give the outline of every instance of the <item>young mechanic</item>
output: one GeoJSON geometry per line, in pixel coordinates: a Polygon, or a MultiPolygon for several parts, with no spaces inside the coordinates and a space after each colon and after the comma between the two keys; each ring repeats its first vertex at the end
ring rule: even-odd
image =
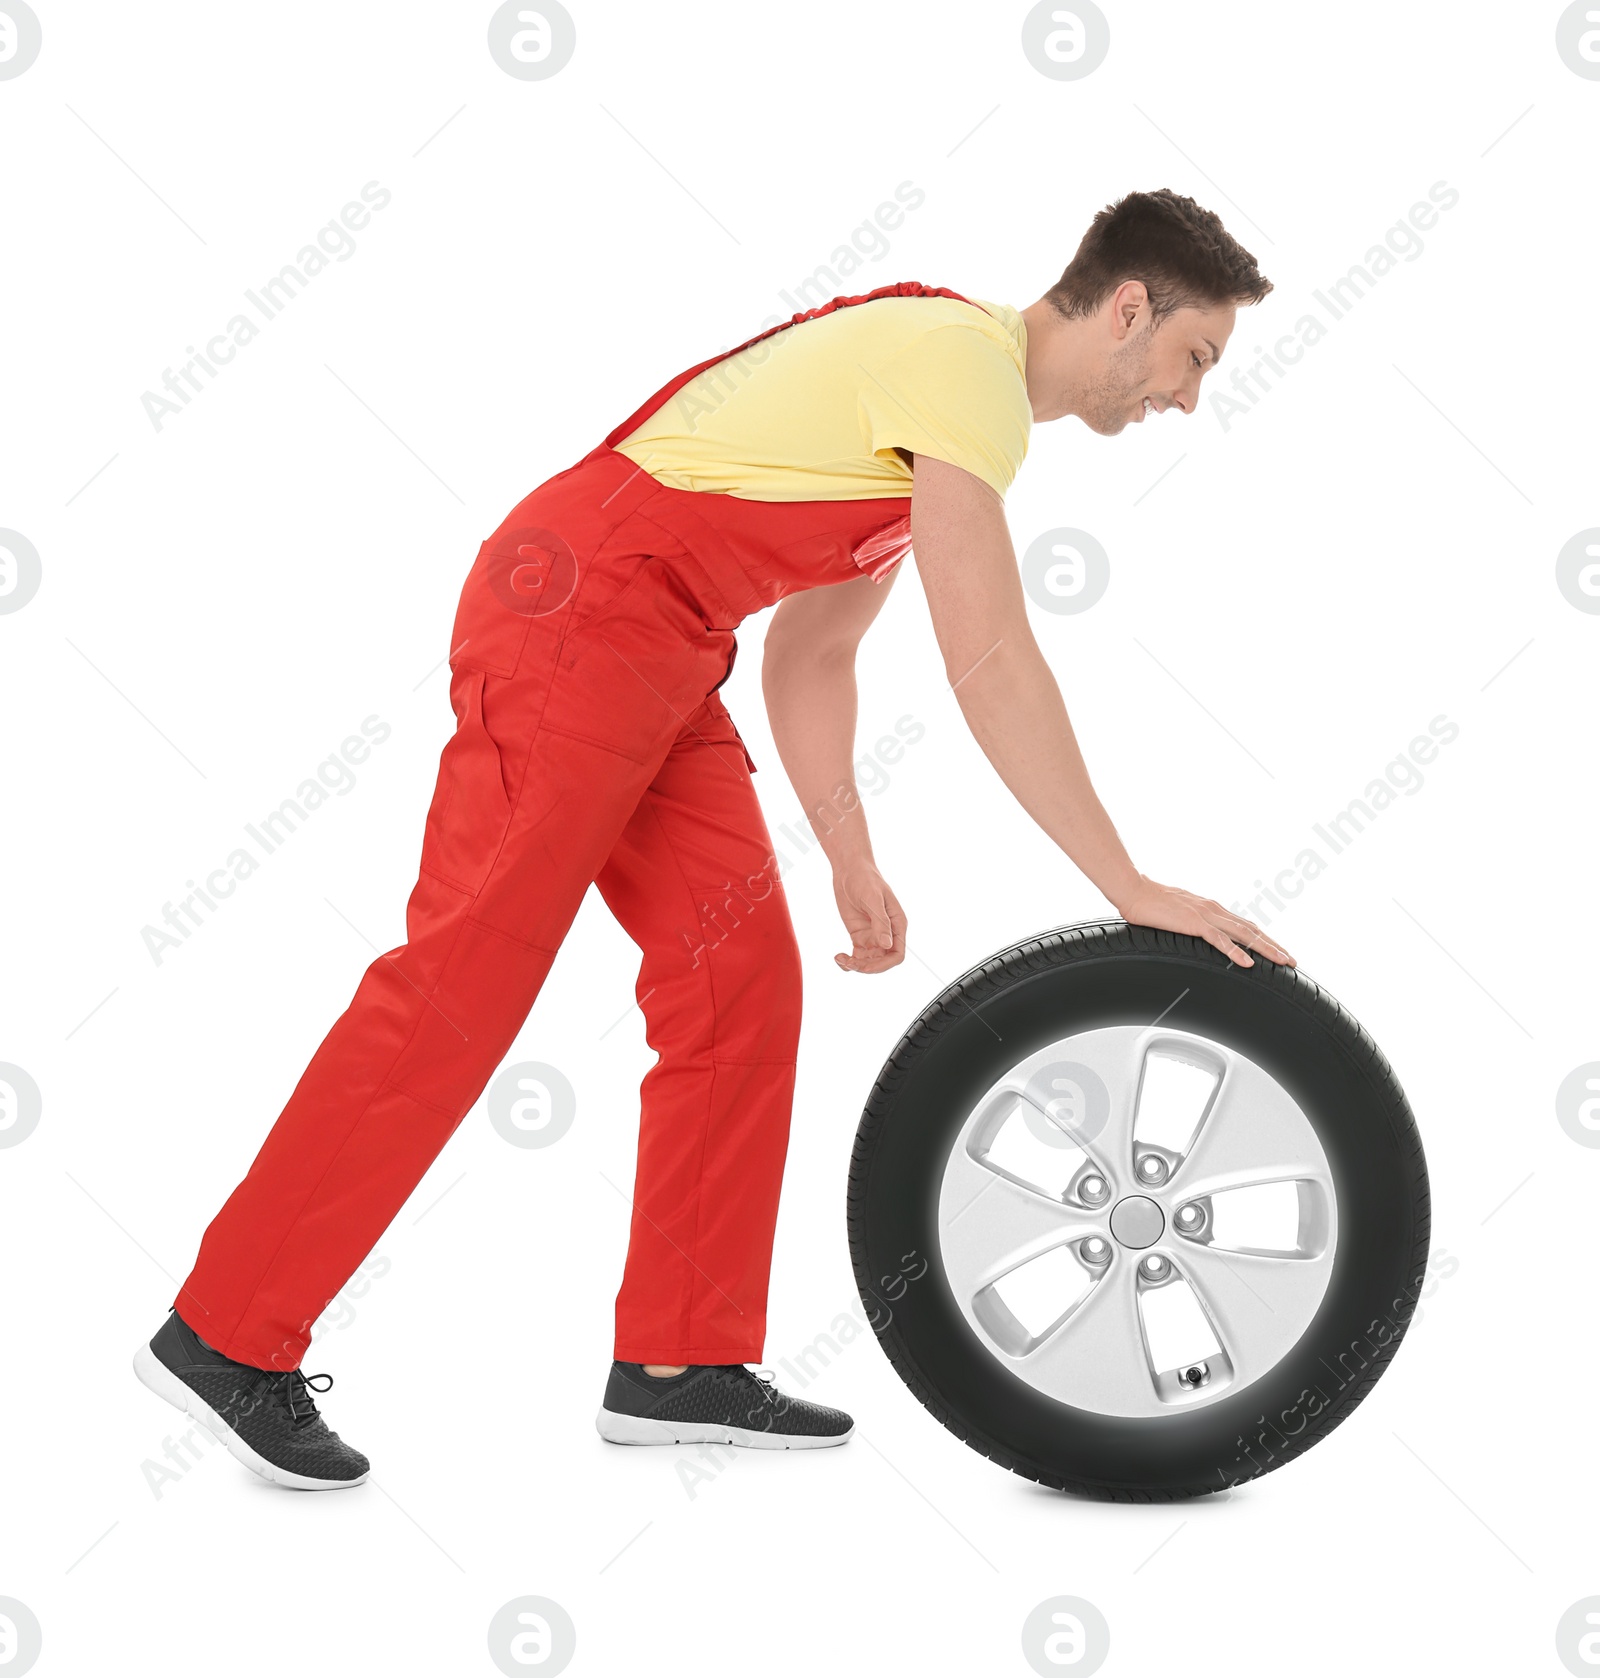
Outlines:
{"type": "Polygon", "coordinates": [[[581,460],[532,492],[483,546],[466,582],[450,645],[456,732],[443,751],[402,947],[377,958],[318,1050],[245,1177],[210,1225],[166,1323],[134,1360],[142,1381],[216,1430],[236,1456],[270,1480],[316,1490],[360,1484],[369,1462],[326,1427],[299,1367],[313,1323],[370,1251],[509,1051],[591,881],[644,954],[636,992],[658,1060],[644,1081],[634,1212],[599,1432],[616,1443],[715,1441],[778,1448],[841,1444],[854,1430],[848,1415],[785,1396],[745,1365],[761,1358],[771,1251],[789,1126],[801,1011],[800,962],[744,747],[719,695],[746,615],[777,604],[766,638],[763,687],[779,755],[828,856],[851,952],[835,959],[846,972],[880,973],[904,959],[906,916],[876,864],[853,778],[856,648],[913,549],[948,676],[971,731],[1016,799],[1128,922],[1203,937],[1237,963],[1293,959],[1247,918],[1138,872],[1092,787],[1056,683],[1031,633],[1002,500],[1026,452],[1031,424],[1074,414],[1102,436],[1172,408],[1189,414],[1231,336],[1236,310],[1272,289],[1214,214],[1167,190],[1130,194],[1097,215],[1058,284],[1022,312],[911,283],[833,301],[674,379],[581,460]],[[737,889],[737,928],[714,919],[737,889]]]}

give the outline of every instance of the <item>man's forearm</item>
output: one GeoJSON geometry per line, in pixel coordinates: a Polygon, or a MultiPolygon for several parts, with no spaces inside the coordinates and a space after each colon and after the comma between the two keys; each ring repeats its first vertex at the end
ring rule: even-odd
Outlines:
{"type": "Polygon", "coordinates": [[[1035,821],[1114,905],[1141,879],[1091,783],[1058,686],[1048,664],[1030,637],[1027,642],[1003,642],[957,683],[955,691],[970,730],[1010,791],[1035,821]]]}
{"type": "Polygon", "coordinates": [[[819,658],[798,647],[791,653],[770,646],[763,667],[763,689],[774,740],[785,769],[825,853],[836,868],[846,859],[871,856],[870,841],[852,767],[858,701],[853,650],[819,658]]]}

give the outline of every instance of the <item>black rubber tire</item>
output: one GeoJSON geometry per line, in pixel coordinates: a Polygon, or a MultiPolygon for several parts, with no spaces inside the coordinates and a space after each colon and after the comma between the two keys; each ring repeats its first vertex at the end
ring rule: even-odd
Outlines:
{"type": "Polygon", "coordinates": [[[864,1112],[853,1151],[848,1192],[849,1236],[857,1284],[883,1350],[913,1393],[948,1430],[1004,1468],[1057,1489],[1123,1502],[1165,1501],[1216,1492],[1283,1465],[1325,1436],[1352,1412],[1392,1359],[1417,1305],[1428,1253],[1431,1201],[1421,1140],[1407,1100],[1378,1046],[1329,994],[1301,973],[1260,959],[1249,969],[1235,967],[1203,940],[1110,921],[1079,924],[1033,938],[989,959],[946,989],[908,1030],[882,1070],[864,1112]],[[959,1311],[939,1258],[936,1205],[954,1136],[979,1099],[1008,1068],[1071,1031],[1154,1021],[1165,1026],[1199,1034],[1245,1055],[1278,1080],[1306,1112],[1328,1157],[1337,1196],[1339,1239],[1327,1293],[1305,1336],[1275,1368],[1234,1395],[1169,1417],[1119,1418],[1078,1410],[1050,1398],[1010,1373],[978,1339],[959,1311]]]}

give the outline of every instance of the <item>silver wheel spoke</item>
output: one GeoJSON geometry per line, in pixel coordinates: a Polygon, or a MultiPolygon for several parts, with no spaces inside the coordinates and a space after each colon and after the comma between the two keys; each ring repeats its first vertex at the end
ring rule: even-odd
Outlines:
{"type": "Polygon", "coordinates": [[[1240,1056],[1229,1054],[1225,1073],[1201,1129],[1172,1177],[1173,1192],[1187,1197],[1281,1180],[1310,1179],[1332,1190],[1326,1161],[1315,1135],[1295,1101],[1268,1074],[1240,1056]]]}
{"type": "Polygon", "coordinates": [[[1107,1273],[1097,1282],[1062,1326],[1017,1363],[1017,1372],[1064,1403],[1086,1410],[1135,1415],[1152,1407],[1155,1391],[1139,1315],[1135,1266],[1132,1257],[1120,1254],[1107,1273]]]}
{"type": "Polygon", "coordinates": [[[1173,1243],[1168,1251],[1208,1316],[1240,1382],[1254,1379],[1280,1360],[1285,1350],[1304,1333],[1325,1293],[1332,1254],[1315,1259],[1248,1254],[1180,1241],[1173,1243]]]}
{"type": "Polygon", "coordinates": [[[1133,1141],[1142,1048],[1114,1027],[1111,1031],[1088,1033],[1075,1042],[1076,1054],[1033,1058],[1041,1063],[1015,1086],[1026,1100],[1059,1126],[1108,1178],[1117,1197],[1133,1189],[1133,1141]],[[1104,1106],[1100,1103],[1098,1091],[1085,1103],[1080,1082],[1070,1069],[1077,1062],[1088,1069],[1103,1086],[1104,1106]]]}
{"type": "Polygon", "coordinates": [[[944,1204],[949,1210],[941,1230],[941,1253],[952,1292],[966,1306],[981,1289],[1012,1268],[1062,1242],[1095,1233],[1104,1221],[1023,1185],[975,1159],[963,1149],[953,1158],[945,1179],[944,1204]]]}

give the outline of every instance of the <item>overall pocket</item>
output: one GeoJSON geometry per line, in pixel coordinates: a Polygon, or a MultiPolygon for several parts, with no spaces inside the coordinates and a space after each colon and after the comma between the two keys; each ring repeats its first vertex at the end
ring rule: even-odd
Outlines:
{"type": "Polygon", "coordinates": [[[481,890],[504,842],[512,807],[501,751],[489,732],[484,718],[484,688],[497,678],[476,667],[465,666],[452,672],[451,696],[458,728],[443,749],[435,792],[426,818],[421,870],[474,896],[481,890]]]}
{"type": "Polygon", "coordinates": [[[572,627],[562,643],[542,725],[641,765],[659,759],[726,670],[732,630],[710,628],[668,565],[655,556],[643,556],[634,575],[616,595],[572,627]]]}
{"type": "Polygon", "coordinates": [[[701,710],[693,721],[694,733],[700,743],[716,746],[727,746],[736,749],[749,771],[755,773],[757,766],[719,692],[713,690],[707,697],[701,710]]]}
{"type": "Polygon", "coordinates": [[[571,544],[557,532],[538,525],[508,523],[483,543],[464,586],[452,631],[451,664],[472,667],[506,678],[516,674],[535,619],[558,626],[577,586],[579,564],[571,544]]]}

